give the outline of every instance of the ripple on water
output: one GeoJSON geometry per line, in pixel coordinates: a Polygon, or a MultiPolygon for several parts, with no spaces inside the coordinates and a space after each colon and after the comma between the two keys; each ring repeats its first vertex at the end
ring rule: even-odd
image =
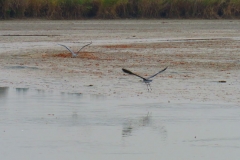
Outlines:
{"type": "MultiPolygon", "coordinates": [[[[240,156],[238,149],[240,148],[240,131],[239,126],[240,118],[240,107],[232,105],[210,104],[161,103],[155,100],[136,98],[111,98],[100,95],[87,95],[80,93],[72,93],[38,90],[27,88],[16,88],[0,87],[0,130],[1,134],[0,139],[1,143],[0,150],[4,152],[3,159],[26,158],[26,152],[30,155],[35,155],[35,153],[46,153],[48,159],[59,157],[66,157],[71,159],[73,155],[78,158],[83,157],[87,159],[106,159],[110,158],[119,159],[153,159],[159,158],[170,159],[183,159],[187,157],[191,157],[191,159],[210,159],[214,158],[223,159],[231,156],[240,156]]],[[[39,159],[45,157],[40,154],[39,159]]]]}

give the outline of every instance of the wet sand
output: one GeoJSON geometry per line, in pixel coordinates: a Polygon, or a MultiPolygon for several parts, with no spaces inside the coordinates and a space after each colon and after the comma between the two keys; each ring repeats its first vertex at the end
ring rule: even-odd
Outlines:
{"type": "Polygon", "coordinates": [[[120,97],[127,97],[154,98],[166,102],[192,102],[215,103],[227,103],[240,104],[240,49],[239,45],[240,39],[240,20],[234,20],[121,20],[103,21],[99,20],[75,21],[46,21],[39,20],[35,21],[1,21],[0,26],[0,78],[0,86],[17,87],[61,91],[73,93],[96,94],[107,96],[120,97]],[[146,86],[136,77],[127,75],[122,72],[123,67],[144,76],[148,76],[153,74],[166,67],[169,66],[167,70],[163,73],[154,78],[152,85],[152,92],[147,92],[146,86]],[[88,47],[84,48],[77,58],[71,58],[67,50],[61,46],[57,45],[59,43],[67,45],[76,51],[82,46],[91,41],[94,43],[88,47]]]}

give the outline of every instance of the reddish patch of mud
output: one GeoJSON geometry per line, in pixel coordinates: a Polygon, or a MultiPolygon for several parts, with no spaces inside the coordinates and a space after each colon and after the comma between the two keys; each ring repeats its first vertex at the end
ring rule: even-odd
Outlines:
{"type": "Polygon", "coordinates": [[[148,44],[146,47],[146,44],[129,44],[125,45],[121,44],[117,45],[119,44],[115,45],[107,45],[101,46],[104,48],[115,49],[119,48],[117,49],[125,49],[130,48],[128,49],[135,48],[140,48],[138,49],[145,48],[154,48],[152,49],[161,48],[179,48],[182,46],[178,44],[180,43],[179,42],[177,43],[178,42],[175,42],[171,43],[156,43],[148,44]]]}
{"type": "Polygon", "coordinates": [[[95,60],[100,59],[94,54],[96,53],[88,52],[81,52],[83,53],[79,53],[78,57],[81,58],[83,58],[95,60]]]}
{"type": "Polygon", "coordinates": [[[188,41],[185,39],[181,40],[179,40],[175,42],[174,41],[154,43],[148,43],[147,45],[142,43],[143,44],[121,44],[109,45],[105,45],[101,46],[104,48],[115,49],[123,49],[140,48],[138,49],[145,48],[150,48],[154,49],[163,48],[198,48],[202,46],[209,47],[213,47],[217,45],[219,49],[220,48],[224,48],[229,47],[229,45],[235,48],[239,48],[239,46],[237,45],[230,44],[228,43],[232,40],[221,40],[217,39],[213,40],[210,39],[205,41],[201,41],[201,39],[198,40],[188,41]]]}
{"type": "Polygon", "coordinates": [[[67,58],[71,57],[71,53],[60,53],[58,54],[54,54],[53,57],[66,58],[67,58]]]}
{"type": "MultiPolygon", "coordinates": [[[[98,57],[94,55],[96,53],[90,52],[82,52],[81,54],[80,52],[76,58],[88,59],[92,59],[94,60],[99,59],[98,57]]],[[[52,57],[65,58],[71,58],[72,54],[70,53],[60,53],[56,54],[52,54],[46,55],[42,55],[42,58],[52,57]]]]}
{"type": "MultiPolygon", "coordinates": [[[[120,44],[122,45],[105,45],[101,47],[113,49],[114,48],[140,48],[140,46],[138,45],[124,45],[120,44]]],[[[143,46],[142,45],[142,47],[143,47],[143,46]]]]}

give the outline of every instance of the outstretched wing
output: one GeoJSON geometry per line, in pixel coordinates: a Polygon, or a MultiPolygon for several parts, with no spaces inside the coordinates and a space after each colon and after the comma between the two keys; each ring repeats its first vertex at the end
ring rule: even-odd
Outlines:
{"type": "Polygon", "coordinates": [[[155,74],[145,79],[150,79],[154,77],[160,73],[164,71],[169,67],[167,65],[167,67],[155,74]]]}
{"type": "Polygon", "coordinates": [[[83,48],[88,46],[92,44],[92,40],[89,44],[85,45],[78,50],[77,53],[81,51],[83,48]]]}
{"type": "Polygon", "coordinates": [[[145,80],[146,80],[146,79],[130,71],[126,69],[122,68],[122,71],[129,74],[134,75],[145,80]]]}
{"type": "Polygon", "coordinates": [[[60,44],[57,44],[64,47],[69,51],[73,54],[71,55],[76,55],[71,49],[64,45],[60,44]]]}

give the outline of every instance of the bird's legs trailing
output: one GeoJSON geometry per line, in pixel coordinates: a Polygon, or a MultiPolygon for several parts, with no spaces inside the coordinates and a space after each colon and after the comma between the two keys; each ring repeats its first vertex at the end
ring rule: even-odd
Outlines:
{"type": "Polygon", "coordinates": [[[151,91],[152,89],[150,85],[150,83],[148,83],[148,85],[150,89],[151,91]]]}
{"type": "Polygon", "coordinates": [[[147,85],[148,92],[153,89],[151,87],[150,84],[151,83],[146,83],[145,81],[146,86],[147,85]]]}

